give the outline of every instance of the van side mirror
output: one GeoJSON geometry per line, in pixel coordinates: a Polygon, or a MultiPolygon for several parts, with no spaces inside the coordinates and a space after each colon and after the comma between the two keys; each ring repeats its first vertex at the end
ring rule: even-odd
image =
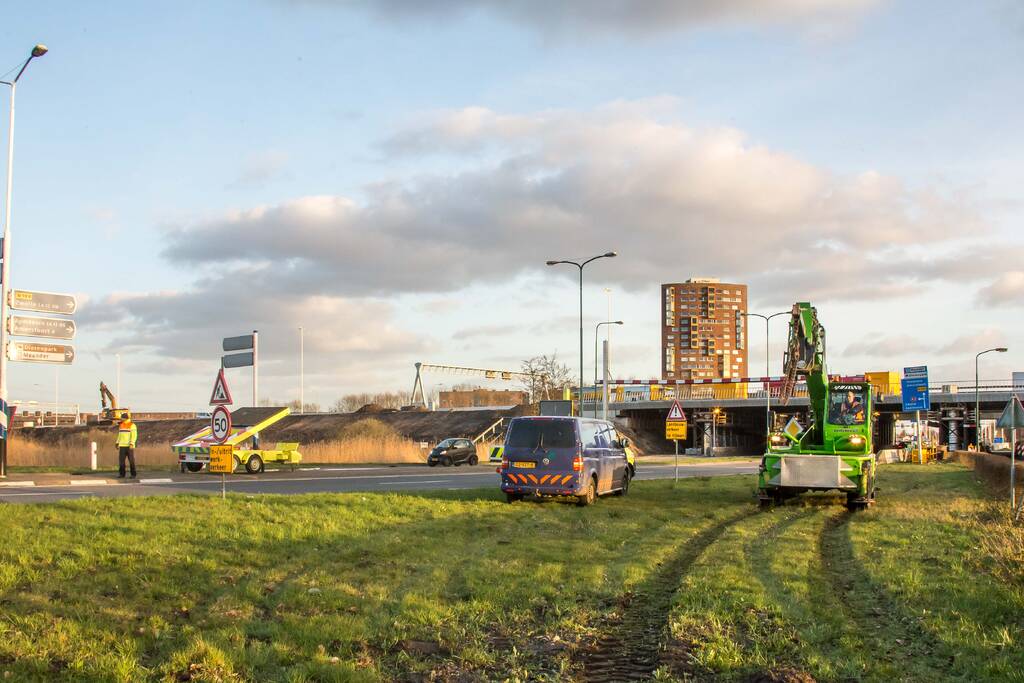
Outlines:
{"type": "Polygon", "coordinates": [[[627,448],[630,446],[630,442],[628,438],[624,437],[620,440],[621,446],[623,449],[627,448]]]}

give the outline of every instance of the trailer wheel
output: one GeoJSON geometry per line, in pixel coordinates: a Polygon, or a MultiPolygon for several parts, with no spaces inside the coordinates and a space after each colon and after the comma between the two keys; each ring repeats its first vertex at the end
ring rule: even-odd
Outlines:
{"type": "Polygon", "coordinates": [[[183,468],[183,471],[187,470],[189,472],[196,473],[201,471],[203,467],[203,463],[199,462],[187,462],[182,464],[183,468]]]}
{"type": "Polygon", "coordinates": [[[233,467],[232,472],[237,471],[243,467],[243,463],[238,455],[233,455],[233,467]]]}
{"type": "Polygon", "coordinates": [[[246,471],[251,474],[263,472],[265,468],[263,460],[259,455],[252,454],[246,462],[245,467],[246,471]]]}

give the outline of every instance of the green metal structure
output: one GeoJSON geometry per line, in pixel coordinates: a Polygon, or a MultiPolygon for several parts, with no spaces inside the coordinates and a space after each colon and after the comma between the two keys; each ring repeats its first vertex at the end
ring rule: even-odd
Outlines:
{"type": "Polygon", "coordinates": [[[825,331],[818,319],[816,309],[808,302],[799,302],[793,305],[781,400],[784,406],[792,395],[798,381],[805,381],[809,398],[811,419],[809,425],[799,425],[795,418],[780,432],[770,435],[769,444],[760,466],[758,494],[762,507],[780,503],[787,498],[804,492],[836,490],[846,493],[846,504],[851,510],[864,509],[874,502],[876,461],[873,449],[873,411],[871,385],[867,382],[830,382],[825,365],[825,331]]]}

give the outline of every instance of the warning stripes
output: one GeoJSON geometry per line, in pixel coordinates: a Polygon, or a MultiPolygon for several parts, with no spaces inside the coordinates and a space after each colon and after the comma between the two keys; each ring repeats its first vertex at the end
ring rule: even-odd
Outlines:
{"type": "Polygon", "coordinates": [[[514,483],[528,485],[528,484],[541,485],[563,486],[571,480],[573,476],[571,474],[562,476],[557,474],[546,474],[539,477],[533,474],[513,473],[506,473],[507,478],[514,483]]]}
{"type": "Polygon", "coordinates": [[[702,379],[678,380],[659,380],[657,379],[645,380],[634,379],[630,380],[610,380],[608,385],[665,386],[711,384],[737,384],[752,383],[775,382],[781,382],[785,379],[782,377],[748,377],[746,378],[724,378],[702,379]]]}

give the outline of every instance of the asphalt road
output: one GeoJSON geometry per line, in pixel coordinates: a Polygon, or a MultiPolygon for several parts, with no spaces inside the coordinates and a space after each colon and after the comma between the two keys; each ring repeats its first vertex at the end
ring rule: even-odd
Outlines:
{"type": "MultiPolygon", "coordinates": [[[[295,494],[327,492],[445,490],[497,487],[498,479],[494,464],[483,464],[475,467],[433,468],[417,465],[302,469],[295,471],[268,472],[261,475],[228,475],[226,487],[229,493],[258,494],[295,494]]],[[[188,494],[219,494],[221,490],[221,476],[205,474],[182,474],[140,473],[140,480],[100,485],[78,484],[55,486],[11,487],[0,490],[0,502],[29,503],[50,502],[87,497],[107,497],[188,494]]],[[[757,473],[757,460],[748,462],[727,462],[679,466],[679,477],[718,476],[757,473]]],[[[646,466],[640,464],[636,480],[673,478],[674,466],[657,465],[646,466]]]]}

